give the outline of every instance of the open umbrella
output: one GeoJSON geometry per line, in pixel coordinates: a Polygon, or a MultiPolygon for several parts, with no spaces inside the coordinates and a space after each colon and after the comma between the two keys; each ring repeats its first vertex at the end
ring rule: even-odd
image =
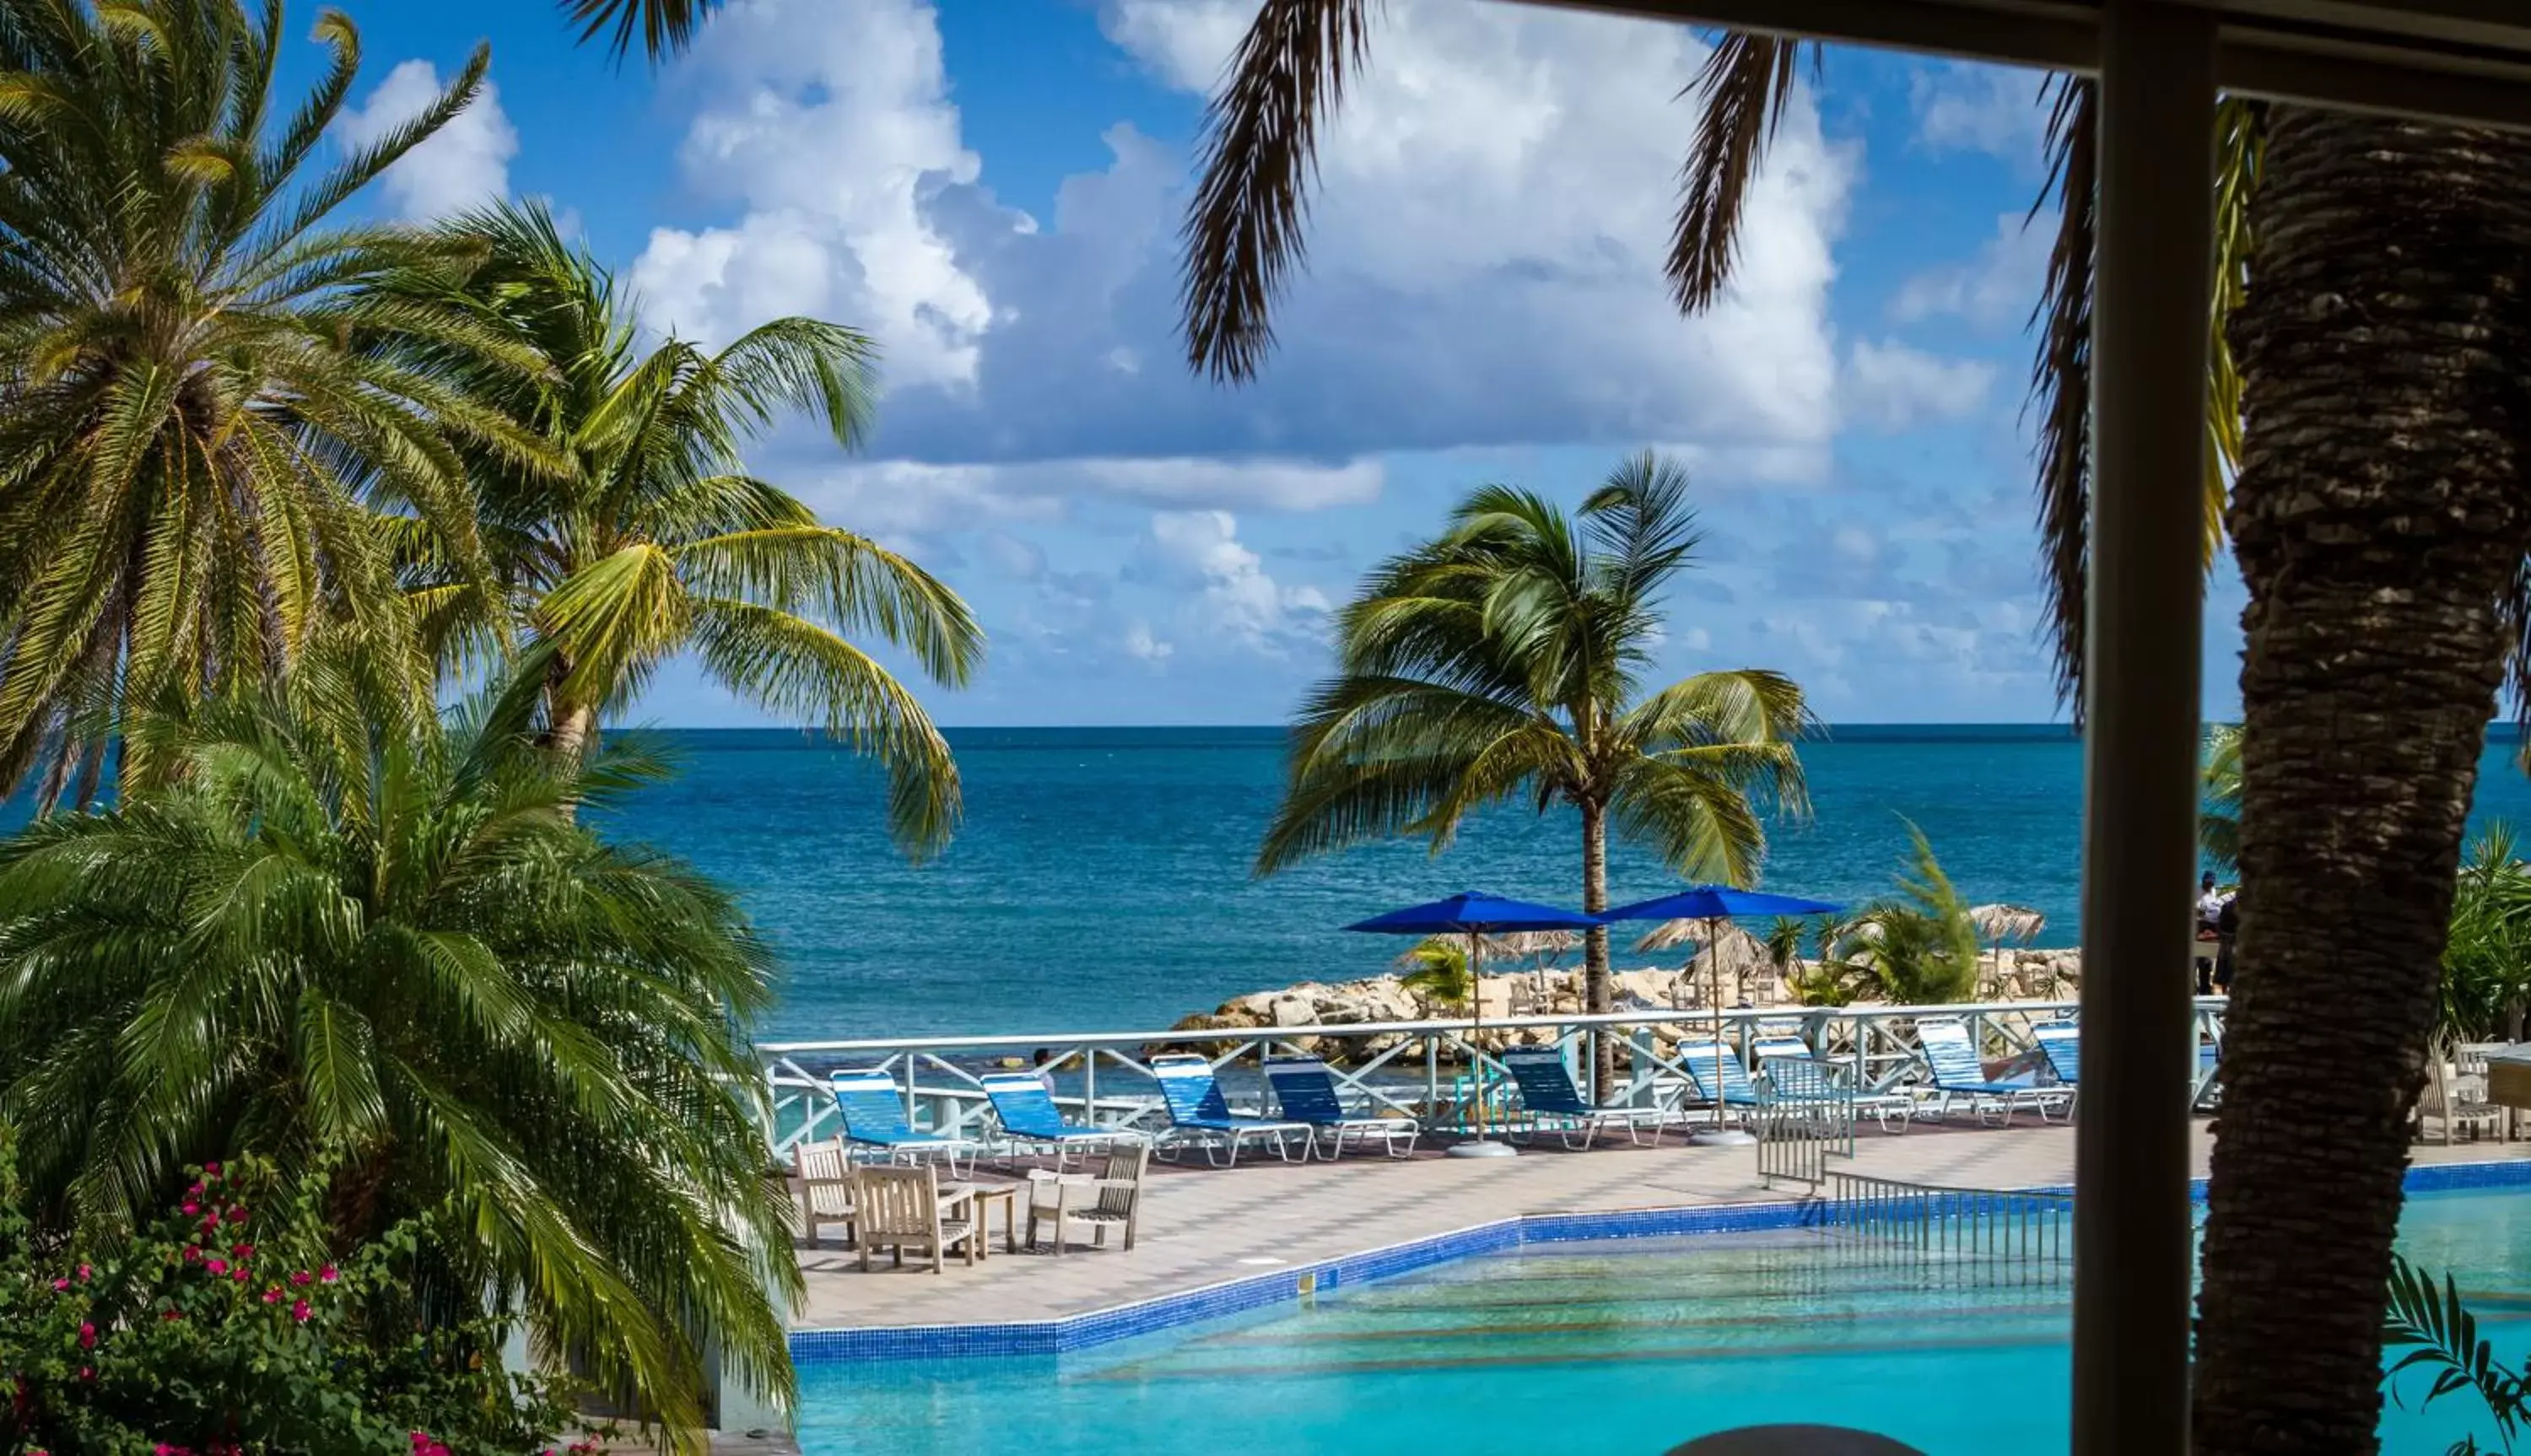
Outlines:
{"type": "Polygon", "coordinates": [[[2025,944],[2034,939],[2047,923],[2045,914],[2035,909],[1998,903],[1974,907],[1967,913],[1982,942],[1991,942],[1990,954],[1998,986],[2000,982],[2001,964],[2000,952],[2004,943],[2025,944]]]}
{"type": "MultiPolygon", "coordinates": [[[[1609,910],[1599,917],[1603,924],[1623,921],[1703,922],[1707,927],[1705,942],[1710,949],[1718,943],[1722,927],[1732,919],[1750,916],[1794,916],[1836,913],[1841,907],[1828,903],[1715,885],[1705,885],[1609,910]]],[[[1715,1086],[1720,1086],[1723,1032],[1719,986],[1720,956],[1708,957],[1716,1063],[1715,1086]]],[[[1694,1140],[1705,1144],[1746,1142],[1746,1135],[1714,1131],[1698,1134],[1694,1140]]]]}
{"type": "Polygon", "coordinates": [[[1600,923],[1595,917],[1552,907],[1465,891],[1445,899],[1400,909],[1345,926],[1348,931],[1425,935],[1461,932],[1468,936],[1471,980],[1471,1046],[1476,1084],[1475,1140],[1451,1147],[1447,1153],[1456,1156],[1505,1156],[1515,1151],[1509,1145],[1490,1142],[1486,1136],[1484,1083],[1482,1053],[1475,1050],[1482,1026],[1481,977],[1485,937],[1522,931],[1587,930],[1600,923]]]}

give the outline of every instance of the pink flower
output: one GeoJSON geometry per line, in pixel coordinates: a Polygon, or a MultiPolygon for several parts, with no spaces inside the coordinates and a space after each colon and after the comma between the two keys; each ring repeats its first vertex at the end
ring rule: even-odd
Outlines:
{"type": "Polygon", "coordinates": [[[248,1210],[242,1205],[234,1205],[228,1211],[228,1220],[234,1224],[242,1224],[248,1220],[248,1210]]]}
{"type": "Polygon", "coordinates": [[[205,1230],[213,1229],[219,1226],[221,1220],[221,1216],[218,1209],[212,1208],[205,1212],[202,1225],[205,1230]]]}
{"type": "Polygon", "coordinates": [[[311,1282],[312,1277],[308,1271],[303,1270],[293,1272],[290,1276],[290,1282],[297,1286],[305,1286],[311,1282]]]}
{"type": "Polygon", "coordinates": [[[322,1267],[319,1273],[319,1281],[331,1285],[339,1280],[339,1272],[335,1266],[328,1264],[322,1267]]]}
{"type": "Polygon", "coordinates": [[[242,1243],[232,1246],[231,1253],[240,1260],[248,1259],[253,1252],[253,1245],[242,1243]]]}
{"type": "Polygon", "coordinates": [[[184,1260],[188,1262],[199,1262],[202,1257],[200,1249],[197,1246],[189,1245],[183,1251],[184,1260]]]}
{"type": "Polygon", "coordinates": [[[279,1286],[271,1286],[262,1294],[262,1301],[268,1305],[277,1303],[283,1298],[283,1292],[279,1286]]]}
{"type": "Polygon", "coordinates": [[[77,1266],[76,1274],[78,1279],[84,1283],[91,1277],[91,1266],[84,1262],[77,1266]]]}
{"type": "Polygon", "coordinates": [[[70,1286],[70,1281],[66,1278],[57,1278],[52,1281],[52,1287],[57,1292],[67,1292],[70,1286]]]}
{"type": "Polygon", "coordinates": [[[250,1279],[250,1270],[243,1265],[239,1265],[232,1270],[231,1276],[235,1281],[243,1283],[250,1279]]]}
{"type": "Polygon", "coordinates": [[[162,1313],[162,1319],[171,1322],[180,1320],[184,1317],[181,1310],[171,1308],[162,1313]]]}
{"type": "Polygon", "coordinates": [[[291,1313],[294,1319],[300,1322],[306,1322],[310,1316],[312,1312],[308,1302],[303,1298],[294,1302],[291,1313]]]}
{"type": "Polygon", "coordinates": [[[93,1348],[96,1342],[96,1329],[93,1323],[84,1321],[79,1328],[79,1346],[84,1349],[93,1348]]]}
{"type": "Polygon", "coordinates": [[[212,1258],[204,1261],[204,1268],[212,1275],[221,1275],[227,1273],[229,1266],[227,1260],[219,1258],[212,1258]]]}
{"type": "Polygon", "coordinates": [[[204,1186],[197,1182],[188,1187],[187,1194],[188,1199],[198,1199],[204,1194],[204,1186]]]}
{"type": "Polygon", "coordinates": [[[200,1212],[200,1205],[197,1202],[189,1201],[181,1205],[181,1211],[189,1216],[200,1212]]]}
{"type": "Polygon", "coordinates": [[[203,1165],[204,1174],[216,1178],[221,1172],[221,1164],[217,1162],[208,1162],[203,1165]]]}

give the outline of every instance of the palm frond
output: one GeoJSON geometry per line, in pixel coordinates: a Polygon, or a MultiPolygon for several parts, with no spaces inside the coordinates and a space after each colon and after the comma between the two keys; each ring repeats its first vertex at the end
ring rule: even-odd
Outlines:
{"type": "Polygon", "coordinates": [[[1272,347],[1271,310],[1289,272],[1304,260],[1308,177],[1315,172],[1318,132],[1339,105],[1348,74],[1366,64],[1371,0],[1264,0],[1232,60],[1225,83],[1209,105],[1200,155],[1200,180],[1181,233],[1186,247],[1180,293],[1190,364],[1219,381],[1250,378],[1272,347]]]}
{"type": "Polygon", "coordinates": [[[1750,188],[1792,94],[1806,50],[1816,67],[1820,48],[1814,43],[1728,30],[1718,36],[1696,81],[1680,94],[1696,96],[1701,110],[1697,134],[1685,167],[1666,269],[1674,301],[1683,311],[1698,312],[1712,306],[1725,290],[1735,261],[1739,231],[1750,188]]]}

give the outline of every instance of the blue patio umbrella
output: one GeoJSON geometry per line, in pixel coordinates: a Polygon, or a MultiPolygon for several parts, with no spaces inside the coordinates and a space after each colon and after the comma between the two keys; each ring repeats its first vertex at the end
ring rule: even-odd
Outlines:
{"type": "Polygon", "coordinates": [[[1468,937],[1471,983],[1471,1053],[1476,1062],[1475,1141],[1450,1148],[1451,1156],[1502,1156],[1514,1152],[1508,1145],[1490,1143],[1486,1137],[1482,1056],[1475,1044],[1482,1028],[1481,936],[1531,930],[1587,930],[1601,924],[1600,918],[1554,907],[1474,892],[1463,892],[1444,899],[1396,910],[1343,927],[1348,931],[1426,935],[1465,933],[1468,937]]]}
{"type": "MultiPolygon", "coordinates": [[[[1743,890],[1725,885],[1698,885],[1678,892],[1615,908],[1600,915],[1600,922],[1699,920],[1709,923],[1708,947],[1713,947],[1721,923],[1746,916],[1795,916],[1835,913],[1841,906],[1797,897],[1743,890]]],[[[1723,1036],[1717,957],[1710,972],[1715,1058],[1720,1061],[1723,1036]]],[[[1743,1135],[1718,1133],[1698,1135],[1702,1141],[1746,1141],[1743,1135]]],[[[1717,1088],[1720,1084],[1720,1067],[1715,1067],[1717,1088]]]]}

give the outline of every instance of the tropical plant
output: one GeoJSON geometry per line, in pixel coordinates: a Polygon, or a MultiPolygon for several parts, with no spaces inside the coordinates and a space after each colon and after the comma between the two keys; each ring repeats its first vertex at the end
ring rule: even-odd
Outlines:
{"type": "Polygon", "coordinates": [[[2200,774],[2201,802],[2198,822],[2201,855],[2220,869],[2229,871],[2237,869],[2240,832],[2241,771],[2241,730],[2238,724],[2216,724],[2206,729],[2200,774]]]}
{"type": "Polygon", "coordinates": [[[1474,989],[1465,937],[1452,935],[1435,935],[1420,942],[1406,954],[1410,969],[1397,978],[1401,985],[1424,996],[1432,1004],[1446,1007],[1464,1007],[1472,1000],[1474,989]]]}
{"type": "Polygon", "coordinates": [[[811,413],[849,448],[868,430],[873,345],[848,327],[794,316],[769,321],[715,353],[673,337],[642,350],[631,302],[586,252],[567,244],[542,204],[493,206],[444,225],[441,245],[481,259],[458,280],[439,269],[399,278],[383,293],[459,316],[537,366],[529,370],[448,350],[433,340],[391,341],[382,351],[464,384],[566,466],[563,470],[520,469],[492,452],[467,451],[478,498],[479,574],[426,521],[411,523],[403,564],[432,645],[445,662],[463,665],[517,637],[550,644],[544,709],[556,747],[575,753],[594,737],[601,715],[629,703],[663,661],[684,650],[730,692],[866,748],[889,770],[891,824],[910,850],[936,849],[958,817],[958,779],[949,749],[915,696],[852,638],[865,635],[901,649],[935,683],[961,684],[982,655],[982,636],[962,599],[915,563],[865,536],[824,524],[799,499],[744,471],[739,446],[790,411],[811,413]]]}
{"type": "Polygon", "coordinates": [[[385,553],[365,505],[431,522],[455,577],[480,569],[456,440],[524,473],[540,468],[542,444],[431,375],[347,345],[353,332],[388,323],[451,356],[500,347],[446,315],[381,299],[361,286],[386,272],[443,264],[448,243],[396,228],[329,223],[344,202],[472,102],[487,62],[482,50],[412,120],[333,161],[329,135],[360,70],[358,31],[330,10],[315,28],[330,59],[298,103],[274,94],[284,17],[278,0],[248,11],[240,0],[134,0],[108,5],[14,1],[0,13],[0,791],[39,768],[38,801],[90,800],[127,711],[159,698],[255,682],[288,669],[322,623],[375,619],[395,597],[385,553]]]}
{"type": "MultiPolygon", "coordinates": [[[[1,1178],[9,1203],[0,1212],[0,1352],[14,1398],[0,1409],[0,1450],[134,1456],[177,1452],[271,1456],[442,1456],[450,1452],[553,1456],[552,1437],[572,1424],[558,1385],[502,1369],[503,1324],[489,1317],[440,1327],[416,1317],[406,1293],[441,1235],[418,1219],[334,1253],[309,1189],[286,1190],[254,1161],[195,1167],[182,1201],[128,1236],[40,1251],[16,1204],[15,1179],[1,1178]]],[[[573,1443],[571,1452],[596,1452],[595,1443],[573,1443]]]]}
{"type": "MultiPolygon", "coordinates": [[[[1315,688],[1292,731],[1288,788],[1259,851],[1258,872],[1271,873],[1313,856],[1391,834],[1423,835],[1438,854],[1473,811],[1517,798],[1578,812],[1585,911],[1604,910],[1609,833],[1648,848],[1676,873],[1745,885],[1756,880],[1767,847],[1760,807],[1796,814],[1808,809],[1795,742],[1813,726],[1797,684],[1761,668],[1707,672],[1643,693],[1665,588],[1690,565],[1699,540],[1681,468],[1647,452],[1622,463],[1572,517],[1536,493],[1500,485],[1481,486],[1456,508],[1443,534],[1378,566],[1336,621],[1337,675],[1315,688]]],[[[1586,1005],[1601,1013],[1612,1005],[1606,929],[1597,926],[1586,934],[1586,1005]]],[[[1599,1073],[1605,1087],[1614,1047],[1601,1045],[1599,1073]]]]}
{"type": "MultiPolygon", "coordinates": [[[[2485,1405],[2503,1452],[2512,1451],[2515,1437],[2531,1414],[2531,1374],[2501,1365],[2448,1273],[2440,1282],[2393,1253],[2381,1342],[2385,1352],[2403,1352],[2383,1373],[2380,1386],[2400,1404],[2399,1377],[2412,1370],[2431,1373],[2428,1388],[2417,1404],[2420,1409],[2457,1391],[2472,1390],[2485,1405]]],[[[2465,1435],[2448,1446],[2446,1456],[2480,1456],[2485,1449],[2473,1435],[2465,1435]]]]}
{"type": "MultiPolygon", "coordinates": [[[[2406,1154],[2405,1127],[2422,1080],[2439,965],[2477,756],[2507,672],[2522,703],[2531,575],[2520,570],[2531,521],[2515,491],[2506,401],[2531,364],[2502,301],[2523,292],[2524,142],[2497,134],[2224,98],[2219,106],[2204,538],[2208,562],[2228,532],[2248,588],[2239,855],[2243,919],[2227,1036],[2224,1130],[2214,1151],[2192,1393],[2194,1450],[2218,1456],[2280,1449],[2369,1450],[2374,1443],[2376,1336],[2406,1154]]],[[[1222,378],[1253,375],[1270,347],[1269,305],[1302,252],[1303,189],[1320,130],[1366,54],[1371,0],[1264,0],[1213,103],[1187,232],[1183,300],[1190,364],[1222,378]]],[[[2090,376],[2099,95],[2094,82],[2067,78],[2051,84],[2050,190],[2060,219],[2038,316],[2039,527],[2060,688],[2079,710],[2089,546],[2090,376]]],[[[1702,107],[1669,264],[1674,293],[1691,309],[1718,296],[1749,183],[1801,67],[1806,41],[1727,35],[1693,87],[1702,107]]]]}
{"type": "Polygon", "coordinates": [[[2517,857],[2511,826],[2499,820],[2487,826],[2469,848],[2457,878],[2448,933],[2443,956],[2442,1008],[2437,1029],[2439,1040],[2520,1039],[2527,1005],[2531,1005],[2531,867],[2517,857]]]}
{"type": "Polygon", "coordinates": [[[606,34],[609,52],[619,61],[638,46],[653,65],[686,49],[721,0],[556,0],[568,23],[580,27],[583,44],[606,34]]]}
{"type": "Polygon", "coordinates": [[[1879,998],[1895,1005],[1941,1005],[1972,999],[1979,975],[1980,943],[1968,904],[1943,871],[1925,834],[1909,822],[1910,852],[1895,877],[1896,894],[1873,904],[1828,929],[1813,981],[1871,989],[1879,998]]]}
{"type": "Polygon", "coordinates": [[[534,681],[445,727],[363,687],[356,659],[319,649],[280,692],[227,696],[135,724],[159,768],[104,812],[39,819],[0,846],[0,1111],[17,1129],[29,1206],[46,1229],[132,1226],[184,1183],[184,1165],[233,1148],[269,1157],[285,1179],[327,1167],[327,1223],[352,1242],[445,1206],[455,1219],[410,1285],[416,1302],[454,1322],[514,1306],[547,1348],[575,1352],[607,1393],[639,1401],[687,1440],[702,1429],[705,1340],[727,1368],[778,1397],[790,1388],[783,1329],[766,1290],[797,1291],[782,1200],[764,1183],[758,1070],[745,1027],[768,1003],[770,955],[722,889],[662,854],[604,845],[570,815],[659,777],[659,762],[623,744],[580,760],[534,746],[534,681]],[[343,741],[332,727],[349,716],[373,723],[372,738],[343,741]]]}

